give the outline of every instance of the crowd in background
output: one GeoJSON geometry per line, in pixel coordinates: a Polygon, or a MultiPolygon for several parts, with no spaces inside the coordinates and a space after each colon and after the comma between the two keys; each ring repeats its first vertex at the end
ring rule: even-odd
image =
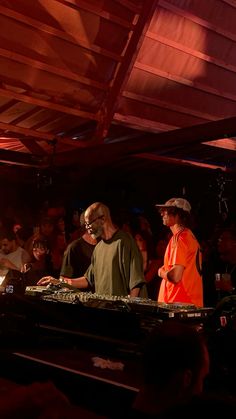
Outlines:
{"type": "MultiPolygon", "coordinates": [[[[64,253],[68,245],[82,236],[85,230],[81,224],[81,214],[85,208],[75,207],[69,210],[63,204],[57,205],[51,205],[46,203],[35,213],[31,213],[26,217],[22,215],[20,209],[14,208],[9,208],[7,213],[1,214],[0,225],[1,248],[0,259],[0,275],[2,270],[8,271],[8,278],[20,276],[20,272],[24,271],[27,278],[27,284],[34,285],[42,277],[49,274],[59,278],[64,253]],[[9,263],[10,255],[15,252],[19,253],[19,248],[23,250],[21,263],[9,263]]],[[[217,220],[214,227],[211,231],[202,231],[200,222],[192,218],[192,228],[201,245],[203,260],[203,268],[204,306],[214,306],[222,296],[234,293],[236,282],[236,224],[232,213],[227,219],[217,220]],[[218,290],[215,282],[216,274],[220,274],[223,279],[223,289],[218,290]]],[[[169,230],[158,222],[159,217],[156,213],[156,219],[147,215],[144,210],[137,208],[131,210],[122,208],[116,208],[112,215],[114,220],[118,227],[130,233],[134,238],[141,253],[143,262],[143,268],[148,289],[148,297],[156,301],[161,281],[158,275],[158,270],[163,263],[164,253],[171,234],[169,230]]]]}

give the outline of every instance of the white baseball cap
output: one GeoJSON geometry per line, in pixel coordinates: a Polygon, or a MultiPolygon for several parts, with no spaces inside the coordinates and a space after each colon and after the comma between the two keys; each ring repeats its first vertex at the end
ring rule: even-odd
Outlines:
{"type": "Polygon", "coordinates": [[[190,213],[191,209],[191,205],[190,204],[186,199],[182,198],[171,198],[164,204],[157,204],[154,206],[162,208],[176,207],[181,209],[189,213],[190,213]]]}

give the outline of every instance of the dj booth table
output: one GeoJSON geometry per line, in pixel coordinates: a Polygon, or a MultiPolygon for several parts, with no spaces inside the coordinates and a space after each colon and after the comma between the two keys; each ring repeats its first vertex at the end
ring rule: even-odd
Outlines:
{"type": "Polygon", "coordinates": [[[0,355],[1,363],[1,376],[21,384],[26,384],[36,381],[53,381],[58,388],[66,394],[72,403],[89,408],[92,400],[93,410],[101,414],[108,414],[113,411],[115,405],[117,410],[130,406],[140,387],[142,379],[140,343],[143,339],[143,334],[140,329],[138,316],[134,313],[122,311],[113,303],[113,308],[102,308],[100,303],[100,308],[90,307],[78,304],[68,303],[56,300],[54,294],[50,294],[55,300],[43,299],[43,294],[37,295],[14,295],[7,294],[0,297],[0,329],[2,348],[0,355]]]}
{"type": "Polygon", "coordinates": [[[29,287],[25,294],[6,294],[0,296],[0,333],[2,345],[1,355],[2,374],[5,378],[25,384],[35,381],[45,381],[50,380],[69,397],[72,403],[87,407],[91,406],[91,399],[95,411],[101,414],[108,414],[113,411],[115,405],[117,410],[129,407],[140,388],[142,381],[141,359],[143,346],[146,338],[152,330],[164,321],[183,321],[201,328],[214,310],[209,308],[197,309],[196,307],[180,305],[159,305],[155,302],[150,300],[119,298],[72,291],[53,290],[37,287],[29,287]]]}

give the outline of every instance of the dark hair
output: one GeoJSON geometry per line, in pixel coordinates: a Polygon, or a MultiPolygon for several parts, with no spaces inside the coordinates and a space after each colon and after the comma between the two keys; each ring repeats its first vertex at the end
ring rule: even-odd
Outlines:
{"type": "Polygon", "coordinates": [[[166,211],[167,209],[167,213],[174,216],[178,215],[181,224],[187,227],[189,227],[191,223],[191,217],[190,213],[180,208],[174,206],[170,206],[170,207],[163,208],[163,207],[159,209],[159,213],[162,213],[164,208],[166,211]]]}
{"type": "Polygon", "coordinates": [[[49,250],[49,246],[47,241],[43,239],[37,239],[33,241],[32,248],[35,249],[45,249],[43,250],[47,251],[49,250]]]}

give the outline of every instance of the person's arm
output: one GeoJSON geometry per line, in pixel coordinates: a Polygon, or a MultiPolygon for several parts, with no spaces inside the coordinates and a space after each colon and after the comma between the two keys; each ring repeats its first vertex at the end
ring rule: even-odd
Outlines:
{"type": "Polygon", "coordinates": [[[14,270],[20,271],[20,269],[13,263],[8,259],[3,257],[3,258],[0,259],[0,263],[4,268],[14,270]]]}
{"type": "Polygon", "coordinates": [[[163,279],[167,280],[174,284],[176,284],[180,282],[182,278],[185,267],[182,265],[175,265],[171,268],[168,270],[165,269],[164,264],[158,271],[158,276],[159,276],[163,279]]]}
{"type": "Polygon", "coordinates": [[[76,288],[86,289],[89,285],[88,281],[86,278],[86,277],[75,278],[73,279],[62,276],[60,276],[60,279],[57,279],[51,276],[47,276],[42,278],[37,282],[37,285],[45,285],[52,284],[56,285],[61,283],[65,283],[76,288]]]}
{"type": "Polygon", "coordinates": [[[137,287],[133,288],[130,292],[130,297],[138,297],[140,292],[140,287],[137,287]]]}
{"type": "Polygon", "coordinates": [[[84,289],[88,288],[89,284],[87,278],[83,276],[84,277],[74,278],[73,279],[60,275],[60,281],[72,286],[76,288],[83,289],[84,289]]]}

